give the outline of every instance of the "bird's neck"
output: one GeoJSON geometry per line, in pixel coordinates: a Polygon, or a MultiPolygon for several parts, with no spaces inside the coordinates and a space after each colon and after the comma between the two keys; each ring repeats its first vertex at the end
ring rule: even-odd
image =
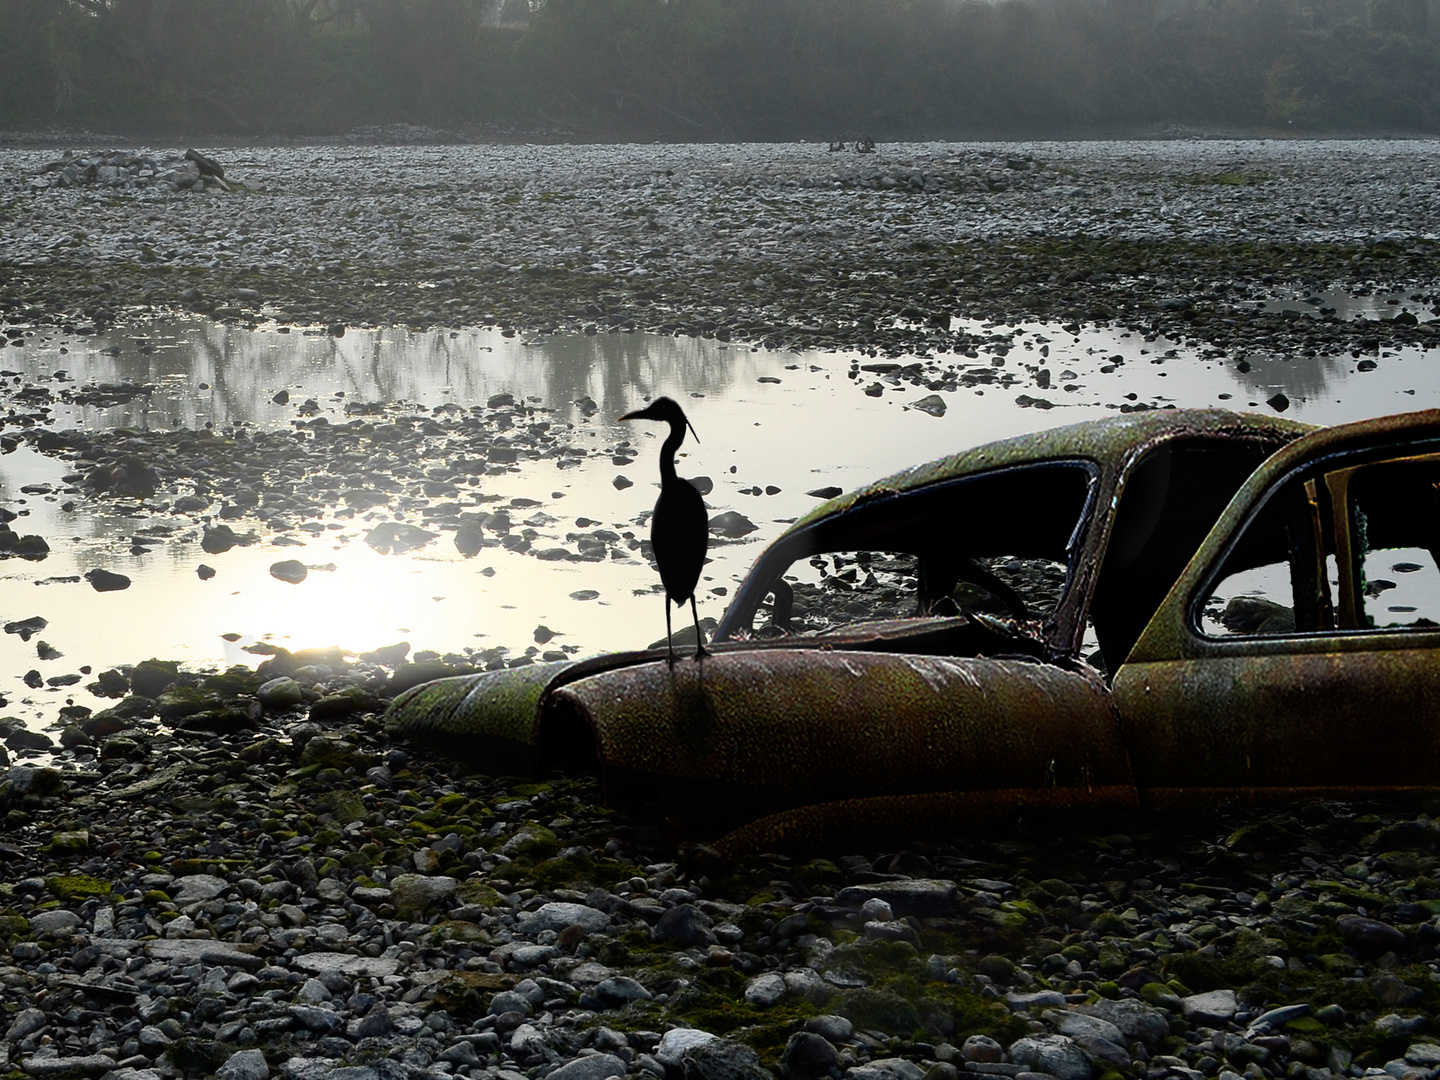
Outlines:
{"type": "Polygon", "coordinates": [[[672,421],[670,433],[662,445],[660,456],[660,468],[662,484],[668,480],[673,480],[677,478],[674,456],[683,441],[685,433],[683,424],[676,424],[672,421]]]}

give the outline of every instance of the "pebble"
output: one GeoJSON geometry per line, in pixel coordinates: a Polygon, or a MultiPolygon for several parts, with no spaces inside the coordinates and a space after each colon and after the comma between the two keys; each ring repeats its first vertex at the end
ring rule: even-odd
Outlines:
{"type": "Polygon", "coordinates": [[[1017,1064],[1030,1067],[1034,1071],[1056,1077],[1060,1080],[1090,1080],[1093,1070],[1091,1060],[1071,1038],[1057,1033],[1024,1037],[1011,1044],[1008,1050],[1009,1057],[1017,1064]]]}
{"type": "Polygon", "coordinates": [[[1186,1019],[1194,1023],[1209,1025],[1224,1024],[1234,1017],[1239,1007],[1234,989],[1223,989],[1188,996],[1183,999],[1183,1014],[1186,1019]]]}

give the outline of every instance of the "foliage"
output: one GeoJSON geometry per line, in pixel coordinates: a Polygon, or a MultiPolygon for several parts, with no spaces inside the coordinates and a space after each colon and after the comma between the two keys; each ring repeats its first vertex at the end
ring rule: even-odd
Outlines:
{"type": "Polygon", "coordinates": [[[0,0],[0,38],[9,44],[0,73],[0,126],[111,125],[138,130],[202,130],[243,134],[335,132],[361,124],[405,123],[454,126],[521,120],[578,125],[606,133],[698,138],[826,138],[1075,131],[1103,133],[1170,123],[1258,128],[1432,130],[1440,123],[1440,59],[1421,0],[698,0],[432,0],[0,0]]]}

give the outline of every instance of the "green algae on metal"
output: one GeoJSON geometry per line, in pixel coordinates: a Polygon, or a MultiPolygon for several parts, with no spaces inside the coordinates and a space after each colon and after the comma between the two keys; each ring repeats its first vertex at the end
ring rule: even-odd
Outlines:
{"type": "Polygon", "coordinates": [[[1040,461],[1087,460],[1097,462],[1118,462],[1130,448],[1168,437],[1208,433],[1297,435],[1314,429],[1310,425],[1277,417],[1245,416],[1219,409],[1177,410],[1166,409],[1101,418],[996,441],[902,470],[818,505],[791,525],[774,544],[818,521],[876,499],[991,470],[1040,461]]]}
{"type": "Polygon", "coordinates": [[[506,765],[528,771],[530,750],[534,745],[539,702],[553,678],[574,664],[568,660],[435,680],[407,690],[393,701],[385,717],[388,734],[440,746],[457,756],[478,759],[493,758],[506,765]]]}

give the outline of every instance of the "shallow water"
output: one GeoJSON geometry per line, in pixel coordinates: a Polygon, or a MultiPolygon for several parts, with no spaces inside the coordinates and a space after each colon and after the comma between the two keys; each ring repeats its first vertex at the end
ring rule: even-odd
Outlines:
{"type": "Polygon", "coordinates": [[[1339,289],[1330,289],[1284,295],[1253,301],[1256,311],[1273,312],[1290,311],[1309,316],[1332,316],[1341,321],[1375,321],[1391,319],[1402,313],[1414,315],[1419,321],[1427,321],[1440,314],[1433,298],[1399,292],[1382,292],[1359,295],[1339,289]]]}
{"type": "MultiPolygon", "coordinates": [[[[408,402],[416,408],[480,405],[506,391],[571,426],[566,440],[585,456],[523,462],[465,492],[461,503],[485,496],[539,501],[512,513],[558,545],[581,517],[642,537],[658,484],[655,457],[663,429],[613,419],[658,393],[682,401],[702,441],[686,440],[679,472],[712,478],[711,511],[738,510],[757,526],[743,541],[713,544],[700,598],[701,616],[717,617],[762,544],[818,501],[805,492],[828,486],[848,489],[905,466],[991,440],[1106,415],[1130,403],[1270,410],[1266,399],[1283,392],[1290,417],[1323,424],[1440,404],[1431,354],[1416,350],[1380,354],[1372,371],[1352,357],[1205,357],[1183,343],[1088,327],[1076,334],[1044,324],[957,324],[992,341],[975,359],[948,353],[888,362],[923,363],[932,378],[952,369],[1002,381],[942,392],[943,417],[908,408],[932,391],[859,366],[885,363],[860,353],[772,352],[699,339],[621,333],[546,339],[507,338],[497,331],[351,331],[341,338],[274,327],[244,329],[200,321],[173,321],[86,338],[35,335],[0,353],[0,365],[13,379],[50,387],[128,381],[157,387],[150,397],[109,408],[56,405],[54,427],[290,426],[307,397],[336,423],[355,402],[408,402]],[[633,463],[617,467],[612,453],[627,442],[640,451],[633,463]],[[271,401],[284,388],[289,404],[271,401]]],[[[0,563],[0,611],[7,622],[41,614],[50,623],[38,636],[63,656],[40,661],[36,639],[0,638],[0,693],[11,699],[9,712],[39,726],[64,699],[97,706],[81,685],[30,690],[19,680],[32,667],[45,678],[158,656],[200,666],[259,661],[243,647],[262,640],[294,648],[335,644],[357,652],[407,639],[418,649],[456,652],[506,646],[511,658],[557,650],[579,653],[649,645],[664,633],[657,577],[643,559],[550,563],[492,546],[467,559],[455,551],[450,533],[406,555],[378,555],[361,540],[367,528],[390,517],[384,508],[287,534],[305,546],[276,546],[263,524],[256,545],[206,556],[192,522],[147,553],[132,554],[130,537],[155,518],[128,516],[65,493],[66,463],[23,448],[0,458],[0,502],[25,516],[13,527],[47,537],[53,552],[45,561],[0,563]],[[97,566],[132,577],[130,589],[100,595],[83,582],[51,582],[97,566]],[[291,557],[313,567],[299,586],[273,579],[268,566],[291,557]],[[218,571],[208,582],[195,574],[202,561],[218,571]],[[35,484],[52,485],[49,494],[20,491],[35,484]]]]}

